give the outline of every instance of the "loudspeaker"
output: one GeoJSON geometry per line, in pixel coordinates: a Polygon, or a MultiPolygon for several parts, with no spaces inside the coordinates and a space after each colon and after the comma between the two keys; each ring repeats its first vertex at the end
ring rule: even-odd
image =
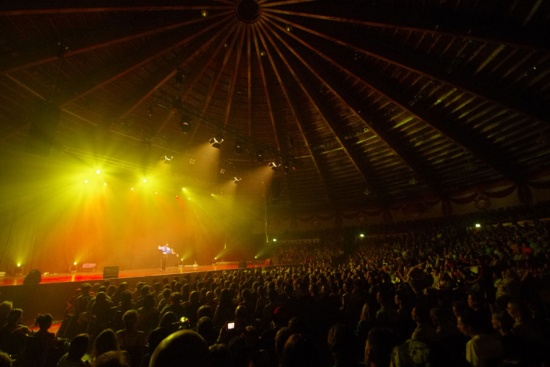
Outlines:
{"type": "Polygon", "coordinates": [[[37,269],[33,269],[28,273],[24,279],[23,284],[23,285],[30,286],[34,286],[39,284],[41,280],[41,272],[37,269]]]}
{"type": "Polygon", "coordinates": [[[119,274],[119,266],[106,266],[108,267],[104,267],[103,273],[103,277],[104,279],[111,278],[118,278],[119,274]]]}
{"type": "Polygon", "coordinates": [[[42,101],[37,107],[32,110],[28,116],[30,127],[27,143],[28,149],[32,153],[44,156],[49,156],[54,145],[56,132],[58,127],[60,115],[60,111],[56,106],[42,101]]]}

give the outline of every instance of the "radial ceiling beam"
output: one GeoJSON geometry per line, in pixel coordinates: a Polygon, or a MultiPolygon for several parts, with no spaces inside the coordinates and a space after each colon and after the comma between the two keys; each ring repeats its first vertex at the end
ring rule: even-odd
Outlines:
{"type": "MultiPolygon", "coordinates": [[[[327,88],[341,99],[342,103],[350,108],[375,133],[412,171],[416,172],[418,177],[435,193],[440,197],[444,197],[445,195],[440,182],[431,173],[430,169],[421,164],[419,159],[414,151],[407,149],[389,133],[385,131],[383,127],[385,122],[378,116],[369,111],[365,111],[357,97],[351,94],[348,87],[342,85],[342,81],[332,77],[331,73],[326,73],[329,77],[319,80],[325,80],[327,88]],[[332,86],[334,85],[340,86],[337,88],[332,86]]],[[[365,83],[362,79],[356,76],[349,70],[345,68],[338,62],[328,56],[302,39],[291,33],[288,35],[297,41],[315,54],[331,64],[337,69],[365,83]]],[[[310,59],[305,63],[312,65],[319,65],[315,60],[310,59]]],[[[309,53],[305,52],[301,54],[306,55],[309,53]]]]}
{"type": "Polygon", "coordinates": [[[306,27],[302,25],[267,13],[266,16],[278,21],[309,33],[330,42],[358,52],[366,56],[374,58],[388,63],[397,67],[430,79],[440,83],[449,85],[456,88],[461,89],[477,97],[489,100],[504,107],[518,112],[527,116],[531,116],[541,121],[550,122],[544,108],[545,104],[540,101],[524,98],[505,96],[498,90],[494,90],[485,84],[480,83],[469,76],[461,75],[453,75],[446,72],[446,68],[435,65],[434,61],[415,55],[414,52],[399,50],[385,46],[370,38],[368,44],[368,49],[358,45],[350,41],[345,41],[340,38],[306,27]]]}
{"type": "Polygon", "coordinates": [[[276,147],[278,151],[282,151],[280,142],[281,142],[278,132],[276,124],[276,118],[274,114],[275,108],[274,110],[273,102],[274,98],[271,91],[267,80],[267,76],[265,68],[263,63],[261,49],[261,44],[259,40],[259,33],[260,31],[257,24],[253,24],[252,31],[253,36],[255,53],[258,66],[261,77],[262,85],[266,98],[267,107],[269,115],[270,124],[272,128],[273,135],[276,143],[276,147]]]}
{"type": "MultiPolygon", "coordinates": [[[[218,70],[216,75],[210,87],[205,100],[203,104],[202,111],[203,113],[207,111],[211,100],[220,82],[222,76],[227,66],[232,53],[233,48],[236,42],[237,42],[242,31],[242,25],[240,22],[234,21],[230,30],[229,29],[229,34],[231,34],[231,39],[224,54],[222,64],[217,68],[218,70]]],[[[220,43],[216,53],[220,52],[222,49],[221,45],[225,49],[225,43],[220,43]]],[[[227,123],[228,114],[224,120],[224,127],[227,123]]],[[[234,85],[230,85],[229,91],[234,87],[234,85]]],[[[226,103],[226,111],[227,113],[227,108],[231,109],[226,103]]],[[[239,48],[238,54],[240,55],[241,50],[239,48]]],[[[227,103],[231,103],[228,100],[227,103]]],[[[228,98],[229,100],[232,98],[228,98]]]]}
{"type": "MultiPolygon", "coordinates": [[[[147,64],[153,60],[175,48],[180,47],[194,41],[202,40],[197,49],[204,49],[204,45],[200,45],[209,39],[203,40],[199,37],[203,36],[213,29],[217,29],[223,24],[223,20],[221,20],[195,33],[190,36],[182,38],[177,32],[168,37],[163,37],[155,42],[153,46],[148,48],[144,47],[137,49],[134,54],[127,56],[120,62],[101,69],[98,74],[94,74],[87,78],[83,81],[79,81],[79,85],[75,85],[68,90],[69,95],[62,96],[56,100],[61,107],[85,96],[126,75],[147,64]]],[[[216,39],[211,37],[210,40],[216,39]]]]}
{"type": "Polygon", "coordinates": [[[96,13],[120,13],[129,12],[144,13],[174,11],[191,11],[214,10],[226,10],[230,7],[226,5],[210,5],[197,3],[196,5],[168,5],[157,4],[156,6],[150,5],[120,6],[106,6],[100,7],[92,5],[97,5],[97,1],[81,1],[78,7],[71,7],[61,8],[57,2],[50,2],[42,3],[40,8],[36,7],[36,1],[19,1],[15,2],[7,2],[2,5],[4,9],[0,12],[0,16],[26,16],[49,15],[91,14],[96,13]]]}
{"type": "Polygon", "coordinates": [[[368,109],[364,108],[365,102],[360,100],[356,94],[343,82],[343,78],[335,77],[327,80],[339,96],[351,109],[356,115],[360,117],[369,128],[374,133],[408,166],[418,179],[423,182],[441,199],[447,196],[440,182],[435,176],[433,170],[429,166],[422,164],[422,160],[415,151],[406,146],[386,129],[387,123],[382,117],[368,109]]]}
{"type": "MultiPolygon", "coordinates": [[[[230,85],[227,94],[227,99],[225,111],[224,122],[224,126],[228,125],[230,115],[237,82],[237,78],[239,74],[239,67],[242,55],[242,51],[246,33],[244,27],[239,27],[237,32],[239,37],[236,55],[235,65],[232,71],[230,85]]],[[[231,52],[233,51],[233,47],[231,47],[231,52]]]]}
{"type": "MultiPolygon", "coordinates": [[[[266,39],[267,38],[272,45],[276,47],[269,36],[268,32],[262,26],[259,22],[258,36],[263,46],[273,71],[286,100],[285,101],[302,136],[307,143],[307,137],[300,122],[300,118],[294,105],[287,89],[283,81],[283,78],[271,52],[266,39]]],[[[329,200],[334,201],[326,185],[326,181],[319,167],[319,165],[311,151],[309,144],[307,144],[306,148],[312,158],[312,162],[317,175],[321,180],[326,195],[329,200]]],[[[278,54],[280,55],[280,51],[276,48],[278,54]]],[[[286,150],[282,152],[286,154],[286,150]]]]}
{"type": "MultiPolygon", "coordinates": [[[[413,111],[408,103],[408,99],[404,100],[403,97],[398,97],[401,91],[393,90],[389,91],[387,81],[379,81],[376,86],[369,82],[371,79],[376,80],[380,78],[373,73],[368,73],[365,68],[352,65],[350,61],[337,52],[331,52],[335,57],[329,57],[327,52],[321,50],[331,46],[324,43],[320,45],[317,41],[316,46],[290,33],[291,37],[345,74],[361,82],[368,88],[393,101],[403,109],[425,122],[441,133],[449,137],[462,146],[462,148],[477,156],[478,159],[483,160],[494,169],[504,176],[517,182],[518,175],[513,172],[506,163],[498,159],[490,158],[494,155],[487,151],[482,151],[489,149],[475,145],[462,136],[466,136],[464,131],[460,132],[454,131],[437,122],[438,118],[442,118],[442,116],[428,116],[426,112],[416,111],[418,107],[413,111]]],[[[428,74],[421,75],[430,78],[428,74]]],[[[337,43],[342,42],[336,39],[337,43]]]]}
{"type": "Polygon", "coordinates": [[[339,54],[335,53],[334,58],[330,61],[340,66],[339,67],[342,71],[371,89],[392,101],[402,109],[407,111],[417,118],[423,121],[442,134],[446,136],[479,159],[483,161],[502,175],[507,178],[519,183],[525,175],[516,167],[512,167],[506,159],[507,154],[495,146],[489,146],[490,142],[478,137],[475,132],[465,128],[462,124],[454,124],[448,123],[449,118],[448,114],[444,114],[436,109],[421,103],[410,104],[410,95],[400,86],[394,86],[394,81],[382,79],[377,73],[368,70],[364,65],[353,63],[347,58],[339,54]]]}
{"type": "MultiPolygon", "coordinates": [[[[42,41],[34,40],[27,45],[18,45],[17,51],[14,57],[5,57],[0,59],[0,75],[41,65],[54,62],[61,57],[66,58],[88,53],[96,50],[105,49],[120,44],[154,36],[156,35],[205,22],[205,18],[198,18],[192,20],[165,25],[159,24],[143,24],[149,26],[148,29],[142,30],[130,29],[122,23],[118,21],[105,23],[100,27],[94,24],[94,29],[78,29],[74,30],[68,35],[64,35],[63,42],[56,45],[49,44],[47,40],[42,41]],[[93,38],[80,36],[83,34],[94,34],[93,38]]],[[[227,16],[227,12],[211,15],[207,20],[209,21],[227,16]]]]}
{"type": "MultiPolygon", "coordinates": [[[[318,93],[314,91],[316,89],[307,78],[302,77],[303,73],[294,69],[291,63],[284,58],[285,63],[302,91],[307,97],[332,133],[335,137],[339,146],[343,147],[343,150],[355,168],[362,177],[365,184],[366,188],[383,202],[388,202],[382,189],[369,178],[370,164],[364,157],[363,153],[358,151],[355,145],[340,137],[347,135],[350,131],[346,131],[343,123],[337,122],[327,103],[321,100],[318,93]]],[[[320,85],[326,85],[326,80],[316,71],[315,66],[306,62],[299,53],[280,36],[269,23],[265,25],[270,29],[272,33],[293,56],[301,62],[302,66],[320,82],[320,85]]],[[[282,32],[282,28],[277,28],[282,32]]],[[[303,138],[307,141],[306,137],[303,138]]]]}
{"type": "MultiPolygon", "coordinates": [[[[125,117],[136,108],[148,97],[154,93],[159,87],[165,83],[176,74],[177,70],[184,67],[198,55],[204,52],[217,40],[220,35],[225,34],[229,24],[226,24],[226,26],[219,29],[217,33],[206,40],[197,48],[191,53],[194,48],[186,48],[190,53],[185,52],[177,61],[169,64],[169,68],[164,68],[166,71],[164,76],[162,72],[157,72],[157,76],[153,78],[156,82],[146,84],[150,86],[155,85],[148,90],[147,87],[140,89],[144,92],[133,94],[136,96],[141,96],[134,99],[131,103],[126,105],[126,109],[120,109],[121,113],[119,117],[121,119],[125,117]]],[[[191,89],[193,85],[189,85],[187,90],[191,89]]]]}
{"type": "MultiPolygon", "coordinates": [[[[319,158],[316,153],[310,149],[311,144],[308,140],[308,137],[303,126],[306,119],[302,112],[301,114],[302,108],[297,103],[298,99],[297,92],[287,81],[289,78],[287,73],[283,73],[283,70],[277,75],[280,76],[280,82],[283,87],[286,99],[286,103],[290,106],[302,137],[307,144],[306,145],[308,151],[313,160],[314,166],[316,169],[323,185],[324,190],[326,193],[333,206],[337,206],[337,197],[328,185],[327,180],[329,174],[324,165],[319,163],[319,158]]],[[[285,66],[293,80],[298,84],[299,89],[313,102],[297,73],[287,59],[284,54],[271,37],[270,27],[266,26],[263,30],[265,35],[285,66]]]]}
{"type": "MultiPolygon", "coordinates": [[[[543,7],[534,4],[531,14],[524,19],[523,24],[515,20],[494,17],[474,18],[473,14],[466,12],[459,12],[454,9],[422,9],[422,11],[411,11],[403,6],[393,8],[389,11],[382,12],[380,9],[388,10],[388,7],[381,8],[371,7],[363,0],[347,1],[345,5],[338,2],[325,1],[322,7],[317,4],[281,8],[265,7],[264,12],[270,15],[276,14],[290,16],[296,19],[309,19],[322,22],[342,23],[358,25],[383,30],[422,33],[435,36],[444,36],[454,38],[463,38],[474,41],[499,43],[515,47],[538,48],[548,49],[547,35],[550,27],[543,23],[548,17],[548,11],[543,7]],[[532,23],[533,16],[537,13],[547,13],[539,15],[539,24],[532,23]]],[[[536,4],[542,4],[542,0],[537,0],[536,4]]]]}
{"type": "Polygon", "coordinates": [[[435,101],[431,101],[426,97],[417,103],[410,105],[410,94],[405,90],[394,84],[390,81],[381,79],[376,73],[366,71],[365,69],[357,68],[356,74],[364,80],[368,80],[368,84],[383,93],[401,108],[405,108],[416,117],[425,122],[440,133],[446,136],[479,159],[483,161],[506,178],[518,183],[524,181],[526,177],[522,169],[511,164],[507,157],[507,152],[501,149],[482,137],[476,132],[464,125],[459,123],[458,120],[451,121],[451,116],[440,109],[434,108],[435,101]]]}
{"type": "Polygon", "coordinates": [[[452,73],[447,72],[447,65],[443,65],[437,62],[437,58],[420,55],[411,50],[400,48],[389,47],[378,42],[374,41],[368,43],[368,50],[360,50],[369,55],[376,55],[377,59],[390,60],[394,65],[435,81],[446,84],[452,87],[463,90],[476,96],[490,101],[503,107],[534,118],[542,122],[550,123],[546,104],[535,97],[529,97],[524,94],[506,94],[502,92],[503,88],[499,88],[497,85],[493,86],[489,83],[484,82],[468,73],[456,69],[452,73]]]}

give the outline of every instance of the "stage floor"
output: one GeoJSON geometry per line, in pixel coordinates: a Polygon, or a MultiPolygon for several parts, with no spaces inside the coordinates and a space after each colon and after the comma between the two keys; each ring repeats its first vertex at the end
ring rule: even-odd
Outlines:
{"type": "MultiPolygon", "coordinates": [[[[174,267],[167,267],[166,271],[163,271],[159,268],[126,270],[120,269],[118,273],[118,277],[109,277],[109,279],[128,279],[146,277],[162,277],[166,276],[173,277],[182,274],[238,269],[238,263],[222,263],[224,264],[206,265],[200,266],[193,265],[174,267]]],[[[91,281],[99,281],[105,279],[103,272],[94,272],[55,273],[55,274],[46,273],[42,274],[40,283],[61,283],[91,281]]],[[[0,276],[0,286],[14,286],[23,284],[26,275],[10,276],[0,276]]],[[[247,264],[247,269],[262,267],[266,265],[262,264],[247,264]]]]}

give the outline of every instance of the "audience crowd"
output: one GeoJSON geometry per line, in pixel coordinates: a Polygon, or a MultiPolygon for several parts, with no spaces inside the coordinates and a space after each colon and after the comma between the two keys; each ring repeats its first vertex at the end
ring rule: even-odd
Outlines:
{"type": "Polygon", "coordinates": [[[67,315],[56,335],[49,331],[53,321],[50,315],[40,315],[32,328],[22,324],[23,311],[9,300],[0,302],[0,366],[38,366],[42,367],[105,366],[154,367],[187,366],[235,367],[352,366],[382,367],[395,366],[547,366],[550,362],[549,284],[550,222],[535,218],[468,229],[449,221],[430,226],[417,226],[409,231],[355,239],[343,247],[325,243],[279,248],[280,256],[295,263],[271,267],[185,274],[130,284],[122,279],[82,284],[67,301],[67,315]]]}

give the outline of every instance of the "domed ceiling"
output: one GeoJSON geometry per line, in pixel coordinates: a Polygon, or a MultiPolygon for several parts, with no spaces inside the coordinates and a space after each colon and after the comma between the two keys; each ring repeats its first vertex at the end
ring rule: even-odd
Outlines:
{"type": "Polygon", "coordinates": [[[173,157],[172,173],[175,178],[214,187],[220,178],[190,177],[188,165],[202,163],[196,148],[214,138],[220,140],[218,174],[250,180],[249,173],[274,161],[274,176],[269,192],[275,206],[297,210],[333,209],[355,207],[384,207],[416,197],[445,198],[467,188],[504,182],[521,183],[550,172],[549,90],[550,82],[550,2],[542,0],[386,0],[237,0],[199,1],[147,0],[121,1],[6,1],[0,11],[0,112],[2,145],[14,147],[38,130],[48,145],[48,154],[107,155],[115,162],[139,165],[144,150],[150,155],[173,157]],[[112,148],[102,150],[108,141],[112,148]]]}

